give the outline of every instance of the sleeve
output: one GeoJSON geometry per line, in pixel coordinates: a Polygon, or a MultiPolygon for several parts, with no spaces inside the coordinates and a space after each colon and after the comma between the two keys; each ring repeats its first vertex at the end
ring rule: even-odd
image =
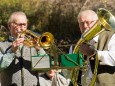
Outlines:
{"type": "Polygon", "coordinates": [[[0,50],[0,71],[1,71],[6,68],[11,64],[14,59],[15,55],[10,48],[7,53],[3,54],[0,50]]]}
{"type": "Polygon", "coordinates": [[[44,76],[39,76],[39,86],[51,86],[52,81],[51,80],[46,78],[45,76],[43,77],[44,76]]]}
{"type": "Polygon", "coordinates": [[[98,57],[100,61],[100,64],[104,65],[115,66],[115,33],[111,38],[108,44],[108,50],[104,51],[100,51],[96,52],[98,53],[98,57]]]}
{"type": "Polygon", "coordinates": [[[67,80],[65,79],[67,78],[65,78],[61,75],[57,73],[56,73],[52,81],[52,85],[50,86],[69,86],[69,84],[67,80]]]}
{"type": "Polygon", "coordinates": [[[44,49],[43,48],[39,48],[41,49],[37,52],[38,54],[39,55],[46,55],[46,53],[44,49]]]}

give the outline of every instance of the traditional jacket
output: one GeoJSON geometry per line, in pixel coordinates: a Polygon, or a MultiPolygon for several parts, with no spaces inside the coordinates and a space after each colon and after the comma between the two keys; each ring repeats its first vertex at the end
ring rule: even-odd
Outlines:
{"type": "Polygon", "coordinates": [[[13,53],[11,49],[11,43],[13,42],[7,41],[5,42],[0,42],[0,61],[1,77],[1,86],[39,86],[38,81],[39,80],[38,77],[39,73],[38,75],[38,71],[32,71],[31,66],[31,56],[38,55],[36,54],[42,52],[42,51],[41,49],[38,53],[35,48],[30,48],[26,46],[20,46],[16,52],[17,53],[13,53]]]}
{"type": "MultiPolygon", "coordinates": [[[[115,77],[115,66],[110,66],[102,64],[101,61],[99,61],[98,68],[97,72],[98,71],[96,82],[96,86],[115,86],[115,79],[114,81],[115,77]]],[[[108,44],[111,38],[114,33],[115,32],[106,31],[102,33],[101,33],[98,40],[98,43],[96,44],[97,50],[103,50],[101,51],[105,50],[108,50],[108,44]]],[[[93,65],[92,69],[93,68],[94,69],[94,64],[92,64],[93,62],[90,64],[93,65]]]]}

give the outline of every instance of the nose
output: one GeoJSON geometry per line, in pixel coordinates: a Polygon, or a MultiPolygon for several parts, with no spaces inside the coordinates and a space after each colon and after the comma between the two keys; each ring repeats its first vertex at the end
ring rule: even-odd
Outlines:
{"type": "Polygon", "coordinates": [[[86,28],[84,29],[89,28],[87,23],[85,21],[84,24],[84,28],[86,28]]]}
{"type": "Polygon", "coordinates": [[[20,31],[24,31],[28,28],[24,25],[23,25],[20,27],[20,31]]]}
{"type": "Polygon", "coordinates": [[[86,31],[90,29],[90,26],[86,23],[84,23],[84,30],[86,31]]]}

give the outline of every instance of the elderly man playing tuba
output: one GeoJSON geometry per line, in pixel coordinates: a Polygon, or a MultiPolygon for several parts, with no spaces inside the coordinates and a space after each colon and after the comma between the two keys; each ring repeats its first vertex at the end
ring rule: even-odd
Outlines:
{"type": "MultiPolygon", "coordinates": [[[[80,45],[80,49],[79,50],[86,56],[91,58],[89,58],[90,60],[91,70],[89,76],[87,77],[91,77],[91,71],[92,73],[94,72],[94,68],[96,63],[95,62],[95,57],[97,54],[98,58],[98,68],[97,72],[96,81],[95,85],[98,86],[114,86],[115,84],[115,79],[114,81],[115,77],[115,35],[114,31],[105,30],[104,32],[103,30],[103,32],[99,34],[90,41],[91,46],[88,44],[87,43],[83,43],[80,45]],[[93,56],[93,60],[92,58],[93,56]],[[92,47],[93,46],[95,47],[92,47]]],[[[85,10],[81,12],[80,12],[78,16],[78,21],[80,29],[80,30],[82,34],[88,31],[93,27],[91,26],[94,26],[99,19],[99,16],[92,10],[85,10]]],[[[107,11],[103,10],[101,11],[105,12],[107,11]]],[[[106,29],[108,28],[104,27],[102,28],[106,28],[106,29]]],[[[103,16],[105,14],[104,12],[103,16]]],[[[109,14],[108,12],[107,14],[109,14]]]]}

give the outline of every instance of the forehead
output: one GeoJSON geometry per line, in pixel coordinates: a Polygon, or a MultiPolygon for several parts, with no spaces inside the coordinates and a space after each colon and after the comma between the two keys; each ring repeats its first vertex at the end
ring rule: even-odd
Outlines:
{"type": "Polygon", "coordinates": [[[19,15],[21,16],[16,16],[14,17],[14,21],[17,23],[27,23],[27,18],[24,16],[19,15]]]}
{"type": "Polygon", "coordinates": [[[79,19],[81,20],[79,21],[88,21],[93,20],[93,18],[91,14],[89,14],[85,13],[87,14],[82,14],[79,19]]]}

